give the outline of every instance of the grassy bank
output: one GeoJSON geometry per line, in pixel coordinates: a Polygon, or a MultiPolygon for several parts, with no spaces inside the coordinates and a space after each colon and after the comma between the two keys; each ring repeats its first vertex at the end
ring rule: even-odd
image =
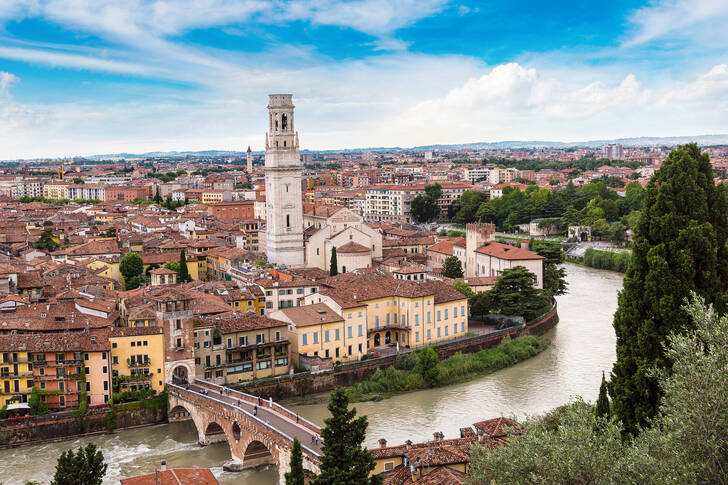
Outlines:
{"type": "Polygon", "coordinates": [[[619,252],[596,250],[592,248],[588,248],[580,262],[586,266],[598,269],[604,269],[618,272],[625,273],[629,265],[629,262],[631,258],[631,251],[619,252]]]}
{"type": "Polygon", "coordinates": [[[347,390],[352,401],[382,400],[396,394],[411,391],[455,384],[486,375],[493,372],[515,364],[537,355],[548,347],[550,341],[532,336],[523,336],[512,340],[507,337],[496,347],[471,354],[458,353],[447,359],[428,365],[423,363],[423,350],[400,356],[394,365],[374,372],[369,378],[350,387],[347,390]]]}

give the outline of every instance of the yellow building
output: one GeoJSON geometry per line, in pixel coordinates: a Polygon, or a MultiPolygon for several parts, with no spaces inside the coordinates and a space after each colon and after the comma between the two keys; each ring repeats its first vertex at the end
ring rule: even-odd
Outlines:
{"type": "Polygon", "coordinates": [[[19,345],[14,345],[13,337],[9,335],[1,335],[0,340],[0,408],[13,403],[27,402],[33,386],[33,380],[32,371],[29,367],[28,353],[19,349],[19,345]]]}
{"type": "Polygon", "coordinates": [[[348,305],[340,314],[322,302],[295,307],[285,308],[271,313],[269,317],[289,323],[289,338],[293,355],[300,356],[330,358],[335,362],[340,361],[357,360],[367,352],[367,344],[366,305],[360,304],[348,305]]]}
{"type": "Polygon", "coordinates": [[[144,389],[153,389],[158,393],[164,390],[165,383],[164,364],[165,360],[163,328],[154,326],[147,326],[143,327],[118,327],[113,329],[110,335],[112,378],[114,392],[132,391],[144,389]]]}
{"type": "Polygon", "coordinates": [[[98,270],[102,269],[104,270],[96,274],[100,276],[107,277],[119,282],[123,287],[123,277],[119,270],[120,260],[113,259],[95,259],[86,264],[87,267],[93,270],[98,270]]]}
{"type": "Polygon", "coordinates": [[[201,202],[204,204],[211,204],[221,202],[223,202],[225,192],[217,190],[211,190],[207,191],[202,191],[202,197],[201,202]]]}
{"type": "Polygon", "coordinates": [[[367,343],[368,352],[380,347],[390,345],[417,346],[429,345],[463,335],[468,331],[468,306],[466,297],[452,288],[446,283],[438,281],[420,281],[400,280],[383,273],[372,273],[360,274],[349,273],[341,274],[326,281],[317,294],[308,295],[303,299],[306,304],[325,303],[335,311],[345,313],[347,308],[357,304],[366,306],[365,317],[368,338],[367,343]]]}

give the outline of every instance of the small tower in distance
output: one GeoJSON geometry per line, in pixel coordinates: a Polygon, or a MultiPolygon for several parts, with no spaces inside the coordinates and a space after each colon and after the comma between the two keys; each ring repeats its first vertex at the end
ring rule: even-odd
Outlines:
{"type": "Polygon", "coordinates": [[[299,147],[298,134],[294,129],[294,107],[291,94],[271,94],[269,98],[269,130],[266,135],[265,156],[266,208],[266,254],[269,262],[294,266],[302,266],[304,262],[302,191],[302,167],[299,147]]]}
{"type": "Polygon", "coordinates": [[[250,146],[249,146],[247,150],[247,170],[248,174],[252,174],[252,152],[250,146]]]}

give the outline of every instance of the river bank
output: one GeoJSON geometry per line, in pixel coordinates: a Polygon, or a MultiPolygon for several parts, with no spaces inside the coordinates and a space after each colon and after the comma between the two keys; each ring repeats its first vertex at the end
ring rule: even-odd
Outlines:
{"type": "MultiPolygon", "coordinates": [[[[522,362],[539,354],[548,348],[550,341],[545,338],[530,336],[522,336],[514,339],[506,338],[495,347],[468,354],[458,353],[444,360],[438,361],[435,365],[437,381],[433,383],[428,383],[418,368],[418,352],[400,355],[392,366],[378,369],[368,378],[346,388],[351,402],[381,401],[403,393],[453,385],[471,381],[522,362]]],[[[327,393],[295,397],[284,400],[283,405],[300,405],[323,404],[328,402],[328,392],[327,393]]]]}

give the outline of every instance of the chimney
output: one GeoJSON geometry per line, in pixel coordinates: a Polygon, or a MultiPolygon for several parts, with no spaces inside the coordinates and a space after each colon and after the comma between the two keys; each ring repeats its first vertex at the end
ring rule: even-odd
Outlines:
{"type": "Polygon", "coordinates": [[[161,460],[160,471],[167,471],[166,460],[161,460]]]}
{"type": "Polygon", "coordinates": [[[412,441],[408,439],[405,443],[406,450],[409,450],[412,444],[412,441]]]}
{"type": "Polygon", "coordinates": [[[527,241],[521,241],[520,247],[525,250],[529,250],[529,242],[527,241]]]}
{"type": "Polygon", "coordinates": [[[386,448],[387,444],[387,440],[383,438],[380,438],[378,442],[379,442],[379,447],[382,448],[386,448]]]}
{"type": "Polygon", "coordinates": [[[436,433],[433,433],[435,443],[436,442],[440,442],[444,436],[442,432],[435,432],[436,433]]]}

